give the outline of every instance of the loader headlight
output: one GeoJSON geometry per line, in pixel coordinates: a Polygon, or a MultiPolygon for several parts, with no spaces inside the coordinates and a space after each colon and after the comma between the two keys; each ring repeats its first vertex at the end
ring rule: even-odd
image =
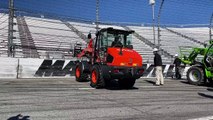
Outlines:
{"type": "Polygon", "coordinates": [[[120,66],[124,66],[126,64],[124,63],[120,63],[120,66]]]}
{"type": "Polygon", "coordinates": [[[133,63],[132,66],[138,66],[138,64],[137,63],[133,63]]]}

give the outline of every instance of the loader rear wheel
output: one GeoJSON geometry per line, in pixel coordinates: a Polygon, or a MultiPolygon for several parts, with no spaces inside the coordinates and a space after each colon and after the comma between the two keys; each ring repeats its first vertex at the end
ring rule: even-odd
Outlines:
{"type": "Polygon", "coordinates": [[[87,81],[88,75],[89,74],[83,73],[82,64],[80,63],[79,62],[76,66],[75,73],[76,81],[81,82],[87,81]]]}
{"type": "Polygon", "coordinates": [[[130,79],[121,79],[118,81],[119,85],[120,88],[125,89],[130,89],[134,86],[135,82],[136,79],[132,79],[134,78],[130,79]]]}
{"type": "Polygon", "coordinates": [[[195,66],[192,66],[192,68],[191,66],[187,72],[187,79],[189,83],[195,85],[199,85],[203,84],[205,78],[204,74],[203,69],[195,66]]]}
{"type": "Polygon", "coordinates": [[[103,78],[102,72],[99,66],[98,65],[94,65],[96,66],[93,66],[91,73],[91,82],[90,83],[91,87],[96,88],[104,88],[105,86],[105,80],[103,78]]]}

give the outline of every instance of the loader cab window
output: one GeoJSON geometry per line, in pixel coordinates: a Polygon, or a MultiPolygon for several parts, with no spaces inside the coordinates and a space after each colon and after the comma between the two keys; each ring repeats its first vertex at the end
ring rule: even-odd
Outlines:
{"type": "Polygon", "coordinates": [[[128,46],[132,44],[132,35],[130,34],[131,35],[126,35],[122,33],[117,33],[103,32],[101,36],[100,47],[105,47],[103,46],[108,47],[113,47],[111,46],[115,43],[112,43],[117,41],[118,42],[124,47],[128,46]]]}
{"type": "Polygon", "coordinates": [[[101,36],[100,45],[100,47],[107,46],[108,46],[107,39],[108,39],[107,36],[107,32],[103,32],[101,36]]]}
{"type": "Polygon", "coordinates": [[[115,34],[114,39],[111,44],[111,47],[122,47],[123,43],[123,36],[116,35],[115,34]]]}
{"type": "Polygon", "coordinates": [[[132,34],[131,34],[127,36],[126,45],[132,45],[132,34]]]}
{"type": "Polygon", "coordinates": [[[206,54],[205,59],[204,59],[207,66],[209,67],[213,67],[213,45],[211,45],[208,50],[206,54]]]}

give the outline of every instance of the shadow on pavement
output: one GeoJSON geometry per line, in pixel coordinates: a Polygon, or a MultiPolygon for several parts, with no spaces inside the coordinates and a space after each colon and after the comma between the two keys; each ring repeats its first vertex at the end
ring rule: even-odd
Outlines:
{"type": "Polygon", "coordinates": [[[210,95],[203,93],[198,93],[199,96],[200,94],[200,96],[213,99],[213,96],[211,95],[210,95]]]}
{"type": "Polygon", "coordinates": [[[139,89],[137,87],[133,87],[129,89],[120,88],[119,83],[118,85],[118,81],[114,80],[110,80],[112,81],[108,81],[107,86],[105,89],[110,90],[134,90],[139,89]]]}
{"type": "Polygon", "coordinates": [[[145,81],[154,85],[155,83],[155,81],[147,80],[145,80],[145,81]]]}
{"type": "Polygon", "coordinates": [[[207,88],[208,91],[213,91],[213,88],[207,88]]]}
{"type": "MultiPolygon", "coordinates": [[[[198,96],[199,94],[200,96],[209,98],[213,99],[213,95],[210,95],[203,93],[198,92],[198,96]]],[[[213,90],[213,88],[207,88],[208,91],[212,92],[213,90]]]]}
{"type": "Polygon", "coordinates": [[[191,84],[187,81],[179,81],[182,83],[195,86],[202,86],[209,87],[213,89],[212,87],[213,87],[210,83],[206,82],[208,83],[204,83],[200,85],[195,85],[191,84]]]}
{"type": "Polygon", "coordinates": [[[187,81],[179,81],[182,83],[187,84],[191,84],[187,81]]]}
{"type": "Polygon", "coordinates": [[[15,116],[13,116],[7,119],[8,120],[30,120],[30,116],[24,116],[20,114],[19,114],[15,116]]]}

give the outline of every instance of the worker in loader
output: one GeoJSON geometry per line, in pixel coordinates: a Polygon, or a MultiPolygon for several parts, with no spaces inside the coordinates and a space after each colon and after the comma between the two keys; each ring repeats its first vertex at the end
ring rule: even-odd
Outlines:
{"type": "Polygon", "coordinates": [[[92,54],[93,46],[93,41],[91,33],[88,34],[88,39],[89,41],[87,46],[88,47],[84,49],[78,56],[79,57],[81,57],[88,54],[92,54]]]}
{"type": "Polygon", "coordinates": [[[111,45],[111,47],[121,47],[122,45],[121,41],[121,37],[120,36],[116,36],[114,40],[111,45]]]}
{"type": "Polygon", "coordinates": [[[88,44],[88,48],[92,48],[93,44],[93,41],[91,33],[89,33],[88,36],[89,43],[88,44]]]}

